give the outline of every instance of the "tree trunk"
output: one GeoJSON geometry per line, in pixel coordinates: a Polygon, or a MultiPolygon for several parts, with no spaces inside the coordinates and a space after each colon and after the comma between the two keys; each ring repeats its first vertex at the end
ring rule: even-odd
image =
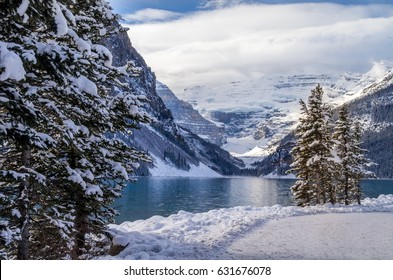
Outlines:
{"type": "Polygon", "coordinates": [[[87,213],[84,200],[83,197],[82,191],[78,190],[75,194],[76,209],[75,214],[75,228],[76,232],[75,237],[75,242],[72,254],[72,258],[75,259],[79,259],[80,256],[84,253],[85,243],[85,236],[88,230],[87,229],[87,213]]]}
{"type": "MultiPolygon", "coordinates": [[[[86,208],[86,201],[84,193],[80,185],[76,185],[74,190],[71,196],[72,199],[75,203],[75,231],[76,231],[75,235],[74,246],[72,250],[71,255],[72,259],[79,259],[84,252],[85,244],[85,236],[88,231],[87,228],[87,222],[88,212],[86,208]]],[[[70,154],[70,167],[74,169],[77,168],[77,157],[75,151],[72,150],[70,154]]]]}
{"type": "Polygon", "coordinates": [[[361,205],[361,193],[360,180],[358,179],[357,178],[355,182],[356,188],[356,197],[358,205],[361,205]]]}
{"type": "Polygon", "coordinates": [[[344,195],[344,197],[345,205],[349,205],[348,193],[349,185],[349,179],[347,174],[345,177],[344,195]]]}
{"type": "Polygon", "coordinates": [[[317,169],[318,171],[315,182],[316,194],[316,204],[318,205],[322,203],[320,203],[321,201],[321,188],[322,190],[321,181],[320,172],[319,168],[317,169]]]}
{"type": "Polygon", "coordinates": [[[329,202],[333,205],[334,205],[336,201],[335,200],[335,194],[334,187],[331,185],[330,184],[329,191],[329,196],[330,200],[329,202]]]}
{"type": "MultiPolygon", "coordinates": [[[[29,211],[30,205],[30,186],[29,177],[23,179],[19,186],[19,193],[18,210],[20,214],[19,222],[20,234],[20,239],[17,246],[17,259],[21,260],[25,260],[29,259],[29,249],[30,227],[30,215],[29,211]]],[[[30,167],[31,155],[31,151],[29,146],[26,146],[22,153],[22,166],[26,167],[26,168],[30,167]]]]}

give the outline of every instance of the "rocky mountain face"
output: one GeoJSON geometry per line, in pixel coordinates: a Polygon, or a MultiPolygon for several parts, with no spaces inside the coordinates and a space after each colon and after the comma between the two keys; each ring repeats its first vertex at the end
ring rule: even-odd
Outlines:
{"type": "MultiPolygon", "coordinates": [[[[348,106],[352,119],[360,121],[364,132],[363,139],[363,148],[368,150],[367,155],[376,165],[369,168],[375,173],[378,178],[393,178],[393,151],[392,147],[393,143],[393,71],[388,71],[383,78],[369,85],[357,93],[355,98],[346,102],[348,106]]],[[[275,151],[261,161],[255,164],[258,169],[257,175],[264,176],[269,174],[278,175],[284,175],[289,168],[291,161],[290,151],[293,147],[295,143],[294,135],[290,133],[279,142],[275,151]]]]}
{"type": "Polygon", "coordinates": [[[226,142],[226,139],[224,133],[224,128],[218,126],[212,122],[207,120],[196,110],[188,103],[177,98],[173,92],[165,85],[157,81],[156,86],[157,94],[161,97],[166,107],[171,111],[174,118],[175,123],[181,127],[186,129],[190,131],[209,142],[214,144],[220,146],[226,142]]]}
{"type": "Polygon", "coordinates": [[[362,121],[362,128],[364,129],[363,146],[368,151],[367,156],[378,165],[369,169],[375,172],[378,178],[393,178],[393,91],[393,71],[391,71],[380,81],[371,85],[364,90],[362,97],[353,100],[348,103],[352,118],[362,121]]]}
{"type": "MultiPolygon", "coordinates": [[[[203,171],[200,175],[214,176],[220,174],[229,175],[236,174],[240,174],[243,166],[243,162],[232,157],[228,152],[223,150],[218,146],[203,139],[189,130],[189,127],[181,127],[175,123],[171,110],[167,108],[161,97],[157,94],[156,87],[156,79],[154,74],[146,64],[144,60],[133,47],[126,32],[123,32],[106,39],[105,44],[113,54],[113,65],[118,66],[122,66],[131,62],[140,69],[139,73],[134,77],[129,77],[126,81],[137,94],[146,96],[147,101],[143,108],[153,121],[149,124],[143,124],[140,129],[133,131],[133,135],[121,135],[121,137],[130,144],[149,153],[153,160],[152,164],[143,164],[139,170],[139,175],[148,175],[155,174],[159,175],[161,171],[168,175],[177,175],[168,173],[175,173],[180,170],[186,173],[192,171],[197,173],[203,171]]],[[[217,139],[212,141],[220,141],[217,135],[217,139]]],[[[203,122],[199,117],[198,122],[203,122]]],[[[219,128],[216,133],[219,134],[219,128]]]]}

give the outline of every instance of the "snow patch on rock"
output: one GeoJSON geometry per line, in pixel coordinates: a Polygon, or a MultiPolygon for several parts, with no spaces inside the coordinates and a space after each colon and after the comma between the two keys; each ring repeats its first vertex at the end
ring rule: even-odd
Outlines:
{"type": "Polygon", "coordinates": [[[179,169],[169,163],[164,161],[157,157],[153,156],[154,160],[154,168],[150,168],[150,173],[155,177],[223,177],[221,175],[211,169],[207,166],[200,162],[198,166],[190,164],[191,167],[189,171],[179,169]]]}

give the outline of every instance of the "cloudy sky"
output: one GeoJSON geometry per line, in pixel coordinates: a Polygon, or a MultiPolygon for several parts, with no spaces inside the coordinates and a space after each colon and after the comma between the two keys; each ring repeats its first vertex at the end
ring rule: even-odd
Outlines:
{"type": "Polygon", "coordinates": [[[155,72],[159,80],[167,84],[177,92],[194,85],[214,85],[239,80],[256,79],[264,75],[278,74],[322,73],[363,72],[371,68],[374,62],[382,60],[393,61],[393,5],[391,0],[372,1],[368,0],[303,1],[293,0],[280,1],[266,0],[109,0],[114,9],[123,16],[125,25],[130,28],[129,35],[134,46],[142,55],[155,72]]]}

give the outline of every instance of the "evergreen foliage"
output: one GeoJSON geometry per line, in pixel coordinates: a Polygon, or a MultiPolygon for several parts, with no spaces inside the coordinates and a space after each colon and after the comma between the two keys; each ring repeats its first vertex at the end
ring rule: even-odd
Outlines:
{"type": "Polygon", "coordinates": [[[300,102],[302,117],[295,133],[299,144],[295,146],[292,151],[293,160],[291,172],[295,172],[300,180],[291,188],[298,205],[305,205],[320,204],[329,201],[334,203],[334,200],[330,194],[333,192],[333,185],[331,181],[332,175],[332,159],[330,147],[332,146],[329,132],[330,126],[330,109],[322,102],[323,92],[322,88],[318,85],[315,89],[312,90],[307,104],[301,100],[300,102]]]}
{"type": "Polygon", "coordinates": [[[356,200],[360,203],[361,192],[360,187],[360,179],[373,176],[371,172],[366,171],[365,167],[371,165],[364,155],[366,151],[361,148],[361,133],[359,125],[354,126],[348,118],[348,111],[345,105],[341,108],[337,122],[333,126],[331,108],[322,102],[323,90],[319,84],[311,93],[307,103],[300,101],[302,116],[294,134],[298,141],[291,152],[293,158],[293,162],[289,171],[296,174],[299,179],[291,189],[297,205],[302,206],[321,204],[328,202],[335,204],[336,202],[349,204],[356,200]]]}
{"type": "Polygon", "coordinates": [[[338,159],[336,164],[337,174],[337,189],[341,192],[337,193],[338,201],[347,205],[355,201],[360,204],[361,193],[360,184],[360,179],[374,177],[374,173],[365,170],[365,166],[370,166],[372,163],[364,156],[365,150],[361,148],[361,139],[362,135],[360,125],[358,122],[352,122],[349,118],[348,107],[344,105],[340,108],[338,120],[336,122],[333,138],[335,141],[335,149],[338,159]]]}
{"type": "Polygon", "coordinates": [[[69,1],[65,0],[44,1],[32,0],[15,1],[5,0],[0,2],[0,117],[0,212],[1,252],[3,257],[23,259],[66,258],[87,258],[93,241],[97,242],[107,223],[111,221],[115,213],[110,207],[113,199],[119,195],[124,181],[137,165],[136,161],[147,160],[145,154],[129,147],[115,137],[108,137],[120,131],[129,131],[140,122],[148,121],[140,107],[144,100],[130,91],[127,85],[120,82],[122,75],[133,75],[138,70],[129,65],[117,68],[112,66],[112,55],[100,42],[103,35],[119,31],[109,26],[117,19],[104,0],[69,1]],[[111,94],[113,88],[117,89],[118,94],[111,94]]]}

